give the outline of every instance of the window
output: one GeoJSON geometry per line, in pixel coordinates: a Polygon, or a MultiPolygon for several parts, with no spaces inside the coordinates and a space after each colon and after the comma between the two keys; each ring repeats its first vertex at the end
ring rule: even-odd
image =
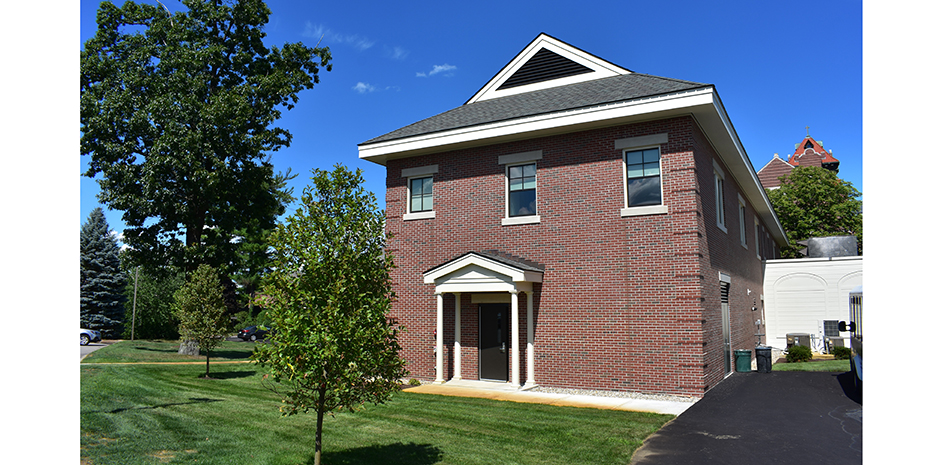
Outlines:
{"type": "Polygon", "coordinates": [[[528,216],[537,215],[536,204],[536,163],[530,163],[522,165],[508,166],[509,198],[509,217],[528,216]]]}
{"type": "Polygon", "coordinates": [[[669,141],[668,133],[652,134],[614,140],[614,149],[622,151],[624,206],[621,210],[621,217],[669,213],[664,201],[662,171],[662,146],[669,141]]]}
{"type": "Polygon", "coordinates": [[[433,210],[433,178],[429,176],[427,177],[415,178],[409,179],[410,213],[424,212],[433,210]]]}
{"type": "Polygon", "coordinates": [[[662,193],[660,171],[660,152],[658,147],[648,149],[629,151],[625,151],[624,156],[626,164],[626,177],[627,207],[657,206],[662,204],[662,193]]]}
{"type": "Polygon", "coordinates": [[[429,219],[435,218],[433,189],[434,179],[434,174],[438,173],[438,165],[430,165],[421,167],[402,169],[402,177],[406,178],[406,184],[407,192],[405,201],[406,205],[406,211],[402,219],[407,220],[429,219]]]}
{"type": "Polygon", "coordinates": [[[501,220],[501,225],[512,225],[540,223],[537,206],[537,161],[542,159],[542,150],[532,151],[498,156],[499,165],[505,165],[505,192],[506,198],[505,217],[501,220]]]}
{"type": "Polygon", "coordinates": [[[743,199],[740,195],[738,195],[739,203],[739,232],[741,245],[747,249],[747,240],[746,221],[745,223],[746,215],[746,204],[743,199]]]}
{"type": "Polygon", "coordinates": [[[724,180],[724,174],[716,164],[715,167],[715,178],[716,200],[716,207],[717,224],[725,233],[727,230],[725,215],[724,180]]]}
{"type": "Polygon", "coordinates": [[[755,216],[754,228],[755,232],[755,246],[757,258],[761,260],[761,243],[759,223],[755,216]]]}

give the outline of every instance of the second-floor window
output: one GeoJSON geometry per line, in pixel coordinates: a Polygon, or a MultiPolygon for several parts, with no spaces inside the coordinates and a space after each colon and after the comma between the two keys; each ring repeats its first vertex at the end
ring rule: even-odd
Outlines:
{"type": "Polygon", "coordinates": [[[652,206],[662,204],[662,193],[660,171],[660,156],[659,147],[640,150],[627,151],[625,155],[627,179],[627,207],[652,206]]]}
{"type": "Polygon", "coordinates": [[[520,165],[512,165],[507,167],[508,173],[509,195],[509,217],[526,216],[536,215],[536,163],[529,163],[520,165]]]}
{"type": "Polygon", "coordinates": [[[433,177],[427,176],[428,177],[413,178],[409,180],[409,186],[410,206],[409,213],[413,213],[424,212],[433,210],[433,177]]]}

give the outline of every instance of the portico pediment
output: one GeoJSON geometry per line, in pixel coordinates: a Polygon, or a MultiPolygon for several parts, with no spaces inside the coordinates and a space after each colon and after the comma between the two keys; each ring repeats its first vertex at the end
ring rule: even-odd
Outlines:
{"type": "Polygon", "coordinates": [[[495,252],[469,252],[424,273],[424,283],[436,285],[436,292],[495,292],[530,291],[532,283],[542,283],[543,272],[538,265],[495,252]]]}

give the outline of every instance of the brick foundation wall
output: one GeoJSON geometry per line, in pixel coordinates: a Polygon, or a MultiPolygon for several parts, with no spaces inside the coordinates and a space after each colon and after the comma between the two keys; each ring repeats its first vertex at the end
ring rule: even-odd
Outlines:
{"type": "MultiPolygon", "coordinates": [[[[433,285],[423,283],[423,273],[469,251],[496,249],[544,265],[543,283],[534,287],[535,380],[539,385],[701,396],[723,377],[720,304],[716,309],[719,270],[732,275],[732,348],[753,347],[753,325],[750,298],[760,296],[760,265],[753,248],[740,247],[737,225],[737,187],[733,179],[726,179],[728,234],[709,225],[714,223],[713,151],[691,117],[680,117],[388,161],[386,207],[391,250],[397,266],[391,274],[397,296],[390,314],[408,329],[400,338],[411,375],[429,380],[435,377],[436,300],[433,285]],[[613,148],[616,139],[666,133],[669,141],[661,146],[663,193],[669,214],[620,217],[624,202],[622,151],[613,148]],[[498,163],[498,156],[541,149],[543,156],[537,163],[538,224],[501,226],[505,210],[505,166],[498,163]],[[434,180],[434,218],[405,221],[407,188],[401,169],[438,164],[434,180]]],[[[472,296],[463,292],[461,310],[462,378],[478,378],[478,306],[470,303],[472,296]]],[[[453,377],[454,296],[448,293],[444,299],[445,380],[453,377]]],[[[525,383],[526,297],[519,294],[521,381],[525,383]]],[[[753,209],[748,205],[749,233],[753,236],[753,209]]]]}

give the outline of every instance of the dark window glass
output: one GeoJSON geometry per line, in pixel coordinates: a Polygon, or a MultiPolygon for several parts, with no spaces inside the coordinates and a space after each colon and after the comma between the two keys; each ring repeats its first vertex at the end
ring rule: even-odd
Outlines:
{"type": "Polygon", "coordinates": [[[508,167],[509,183],[509,217],[536,215],[536,166],[533,162],[532,164],[512,166],[508,167]]]}
{"type": "Polygon", "coordinates": [[[660,169],[660,154],[658,148],[627,152],[625,156],[627,167],[627,187],[628,207],[662,205],[662,199],[660,169]]]}
{"type": "Polygon", "coordinates": [[[433,177],[426,177],[424,178],[410,179],[410,211],[413,212],[433,211],[433,177]]]}

